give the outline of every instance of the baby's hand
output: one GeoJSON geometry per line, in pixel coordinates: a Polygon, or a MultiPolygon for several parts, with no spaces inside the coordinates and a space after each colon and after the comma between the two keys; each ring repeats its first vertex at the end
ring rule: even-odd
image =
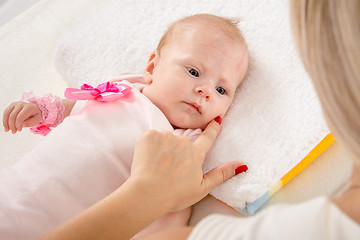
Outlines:
{"type": "Polygon", "coordinates": [[[34,103],[18,102],[14,102],[7,107],[4,112],[3,117],[3,125],[6,132],[10,130],[14,134],[21,131],[23,127],[31,127],[35,126],[41,122],[42,118],[42,113],[38,106],[34,103]]]}

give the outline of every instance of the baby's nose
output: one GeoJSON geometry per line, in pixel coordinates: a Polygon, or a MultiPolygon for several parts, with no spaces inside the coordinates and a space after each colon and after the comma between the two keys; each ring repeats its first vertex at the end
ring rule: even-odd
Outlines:
{"type": "Polygon", "coordinates": [[[202,96],[207,100],[210,100],[211,90],[210,91],[209,87],[204,86],[200,86],[196,88],[196,92],[202,96]]]}

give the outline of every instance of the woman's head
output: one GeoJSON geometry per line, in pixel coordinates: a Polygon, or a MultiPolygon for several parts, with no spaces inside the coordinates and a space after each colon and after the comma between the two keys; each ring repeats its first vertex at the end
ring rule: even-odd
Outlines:
{"type": "Polygon", "coordinates": [[[330,128],[343,145],[360,161],[360,44],[360,1],[356,0],[292,0],[290,7],[294,35],[299,51],[300,56],[313,82],[323,108],[323,112],[330,128]]]}

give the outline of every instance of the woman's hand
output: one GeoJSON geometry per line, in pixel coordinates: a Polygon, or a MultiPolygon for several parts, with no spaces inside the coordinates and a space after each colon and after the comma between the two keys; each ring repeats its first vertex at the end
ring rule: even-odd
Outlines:
{"type": "Polygon", "coordinates": [[[220,131],[220,125],[213,120],[193,144],[184,136],[177,137],[169,132],[162,132],[150,131],[141,135],[135,148],[133,164],[130,178],[114,192],[88,209],[72,219],[54,229],[39,239],[97,239],[101,237],[105,239],[129,239],[152,222],[168,212],[182,210],[202,199],[214,187],[235,175],[235,172],[240,173],[239,169],[246,170],[246,166],[239,162],[226,163],[216,168],[204,175],[202,171],[202,165],[206,154],[213,144],[220,131]]]}
{"type": "Polygon", "coordinates": [[[221,127],[216,121],[211,121],[205,130],[194,143],[190,142],[185,136],[175,136],[169,132],[163,132],[151,131],[147,132],[140,137],[136,145],[130,180],[135,180],[143,190],[146,196],[156,196],[158,203],[168,207],[168,211],[178,211],[190,206],[197,202],[207,195],[214,187],[224,182],[234,176],[237,168],[248,169],[241,162],[229,162],[219,166],[204,175],[202,170],[202,166],[206,155],[212,146],[220,131],[221,127]]]}

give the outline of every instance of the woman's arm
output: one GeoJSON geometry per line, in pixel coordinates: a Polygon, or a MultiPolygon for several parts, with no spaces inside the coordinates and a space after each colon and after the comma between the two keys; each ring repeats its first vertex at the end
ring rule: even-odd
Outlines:
{"type": "Polygon", "coordinates": [[[39,239],[85,239],[89,240],[94,239],[129,239],[146,226],[167,212],[168,208],[167,204],[157,202],[156,198],[148,195],[148,192],[144,185],[140,182],[133,181],[129,179],[126,183],[110,195],[76,217],[61,225],[39,239]]]}

